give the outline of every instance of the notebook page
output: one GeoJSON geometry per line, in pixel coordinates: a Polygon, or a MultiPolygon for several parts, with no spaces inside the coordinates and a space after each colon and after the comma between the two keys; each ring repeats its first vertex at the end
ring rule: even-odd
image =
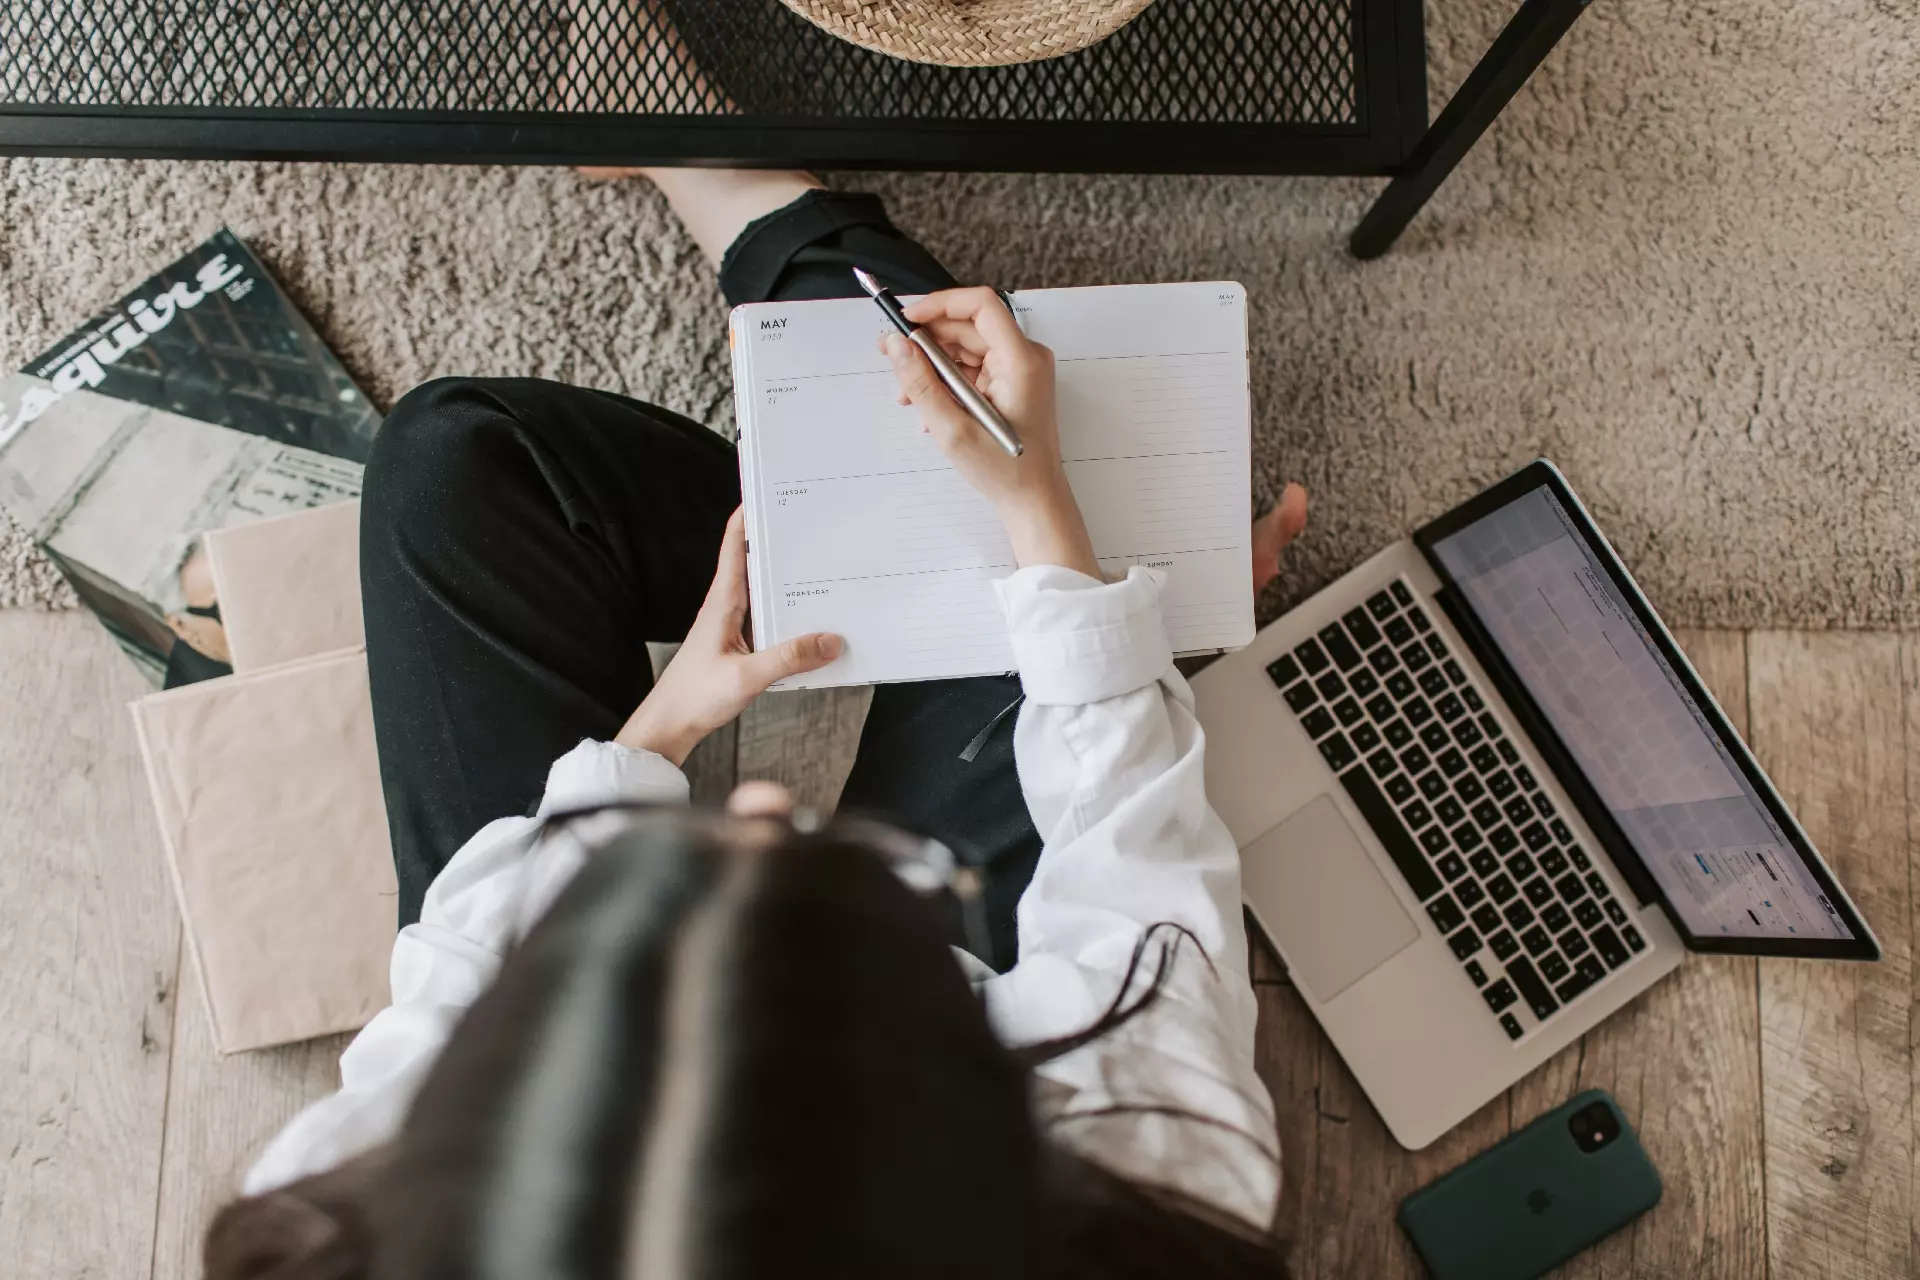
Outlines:
{"type": "MultiPolygon", "coordinates": [[[[757,648],[817,629],[840,633],[848,644],[835,664],[775,686],[789,688],[989,674],[1013,669],[1012,655],[991,583],[1017,568],[995,512],[951,467],[920,428],[916,410],[896,404],[896,380],[875,341],[886,323],[869,299],[757,304],[735,310],[732,333],[757,648]]],[[[1173,648],[1183,652],[1244,646],[1254,633],[1250,573],[1250,428],[1244,292],[1237,283],[1205,283],[1027,291],[1013,297],[1024,330],[1055,350],[1063,455],[1104,571],[1115,577],[1142,563],[1168,573],[1163,601],[1173,648]]]]}

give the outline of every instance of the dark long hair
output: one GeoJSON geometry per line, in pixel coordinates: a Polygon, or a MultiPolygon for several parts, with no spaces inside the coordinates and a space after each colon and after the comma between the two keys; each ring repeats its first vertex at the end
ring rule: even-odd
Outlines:
{"type": "Polygon", "coordinates": [[[1173,947],[1161,947],[1141,992],[1130,981],[1088,1033],[1020,1051],[1003,1047],[942,939],[939,911],[905,887],[874,850],[828,829],[808,835],[776,823],[723,823],[682,814],[651,814],[600,847],[463,1019],[390,1144],[338,1170],[223,1209],[204,1244],[209,1280],[725,1280],[781,1274],[861,1277],[1271,1277],[1285,1274],[1273,1241],[1113,1175],[1048,1140],[1032,1106],[1031,1065],[1109,1031],[1145,1006],[1166,978],[1173,947]]]}

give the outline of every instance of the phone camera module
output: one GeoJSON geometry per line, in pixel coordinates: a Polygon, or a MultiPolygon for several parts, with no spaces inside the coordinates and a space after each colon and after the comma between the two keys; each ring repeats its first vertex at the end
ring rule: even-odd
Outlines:
{"type": "Polygon", "coordinates": [[[1581,1150],[1590,1153],[1603,1149],[1620,1136],[1620,1126],[1612,1110],[1606,1103],[1596,1101],[1574,1113],[1569,1122],[1569,1129],[1581,1150]]]}

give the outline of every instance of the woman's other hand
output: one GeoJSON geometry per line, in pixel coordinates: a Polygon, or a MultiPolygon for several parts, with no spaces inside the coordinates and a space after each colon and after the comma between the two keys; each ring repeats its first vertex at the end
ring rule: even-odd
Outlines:
{"type": "Polygon", "coordinates": [[[902,401],[918,408],[925,429],[963,477],[996,507],[1020,565],[1059,564],[1099,578],[1100,572],[1082,516],[1067,483],[1059,446],[1053,352],[1023,335],[1005,303],[990,289],[979,287],[935,292],[907,306],[905,314],[939,343],[1017,431],[1025,451],[1013,458],[953,399],[921,351],[898,334],[886,334],[880,342],[899,379],[902,401]]]}
{"type": "Polygon", "coordinates": [[[678,652],[615,740],[629,747],[656,752],[680,766],[703,738],[736,718],[751,701],[777,680],[823,667],[839,656],[843,643],[838,636],[820,632],[794,638],[764,652],[754,652],[744,630],[748,607],[746,540],[743,513],[736,508],[725,530],[716,574],[701,609],[678,652]]]}

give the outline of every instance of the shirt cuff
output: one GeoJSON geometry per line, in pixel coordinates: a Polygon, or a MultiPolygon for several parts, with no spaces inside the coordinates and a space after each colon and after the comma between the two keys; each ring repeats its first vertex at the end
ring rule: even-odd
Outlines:
{"type": "Polygon", "coordinates": [[[586,739],[553,763],[537,816],[545,817],[553,814],[624,802],[690,803],[689,781],[681,770],[659,754],[614,743],[586,739]]]}
{"type": "Polygon", "coordinates": [[[1083,705],[1126,694],[1158,681],[1171,667],[1173,657],[1161,610],[1160,595],[1166,577],[1161,571],[1134,565],[1119,582],[1106,583],[1061,566],[1032,566],[993,583],[1008,624],[1011,645],[1027,700],[1040,705],[1083,705]]]}

